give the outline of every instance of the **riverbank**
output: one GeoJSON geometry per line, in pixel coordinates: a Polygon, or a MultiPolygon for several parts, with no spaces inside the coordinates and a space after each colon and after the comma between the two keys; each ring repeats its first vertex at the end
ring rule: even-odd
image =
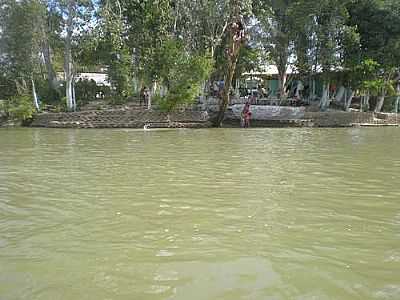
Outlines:
{"type": "MultiPolygon", "coordinates": [[[[136,109],[107,110],[88,111],[69,113],[46,113],[38,114],[29,125],[31,127],[60,128],[168,128],[207,128],[212,126],[212,122],[213,114],[209,114],[204,111],[190,111],[169,113],[136,109]]],[[[399,118],[398,114],[393,114],[366,112],[343,112],[339,111],[323,112],[308,112],[301,108],[291,111],[283,107],[273,107],[269,109],[264,107],[254,107],[254,116],[252,120],[252,127],[306,127],[329,128],[363,126],[399,126],[399,118]]],[[[232,108],[227,114],[224,123],[224,127],[239,127],[240,121],[240,116],[232,108]]]]}
{"type": "Polygon", "coordinates": [[[36,115],[29,127],[61,128],[148,128],[203,128],[212,127],[207,112],[188,111],[176,113],[167,113],[158,111],[154,111],[135,109],[121,109],[117,110],[109,110],[87,111],[68,113],[44,113],[36,115]]]}

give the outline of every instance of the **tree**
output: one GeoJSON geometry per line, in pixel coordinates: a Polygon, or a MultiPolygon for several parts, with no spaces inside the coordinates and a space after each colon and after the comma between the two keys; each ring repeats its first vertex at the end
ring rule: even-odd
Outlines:
{"type": "Polygon", "coordinates": [[[215,127],[220,127],[224,118],[225,112],[229,103],[233,76],[234,76],[239,55],[241,49],[246,40],[245,31],[245,21],[244,14],[249,7],[250,2],[246,1],[232,0],[230,2],[231,16],[226,31],[226,48],[225,52],[227,59],[227,65],[225,71],[224,82],[224,86],[219,107],[219,112],[214,122],[215,127]]]}
{"type": "Polygon", "coordinates": [[[2,9],[1,20],[1,26],[2,30],[1,39],[1,63],[3,71],[2,75],[14,82],[16,91],[20,95],[27,95],[31,90],[34,105],[38,111],[39,106],[35,83],[35,77],[38,72],[40,61],[40,45],[42,38],[41,26],[43,22],[45,12],[44,8],[39,1],[31,0],[26,0],[17,2],[13,1],[1,1],[0,5],[2,9]]]}
{"type": "MultiPolygon", "coordinates": [[[[100,25],[98,31],[98,41],[97,56],[101,57],[101,62],[107,66],[108,79],[112,86],[115,88],[113,96],[119,98],[120,101],[125,101],[132,92],[133,63],[132,54],[127,44],[126,34],[127,28],[124,22],[123,8],[120,1],[103,0],[100,7],[99,16],[100,25]]],[[[93,55],[93,52],[89,51],[89,55],[93,55]]],[[[91,40],[94,40],[89,38],[89,45],[91,40]]]]}
{"type": "Polygon", "coordinates": [[[199,52],[202,54],[208,54],[215,59],[216,57],[216,49],[221,44],[228,21],[229,17],[229,0],[175,0],[172,5],[174,22],[173,25],[173,32],[175,36],[183,40],[186,48],[193,52],[199,52]]]}
{"type": "Polygon", "coordinates": [[[360,36],[360,45],[356,52],[360,62],[368,60],[374,61],[379,65],[379,69],[373,85],[378,91],[378,100],[375,108],[375,112],[381,112],[384,103],[385,97],[392,93],[394,88],[393,85],[397,78],[400,67],[400,4],[398,1],[388,0],[381,1],[377,0],[358,0],[349,4],[348,8],[350,16],[349,23],[352,26],[356,26],[360,36]]]}
{"type": "MultiPolygon", "coordinates": [[[[134,70],[136,74],[142,81],[152,86],[152,94],[156,93],[157,87],[160,80],[160,67],[158,57],[158,49],[162,48],[166,41],[169,39],[173,22],[172,13],[171,1],[167,0],[153,1],[147,0],[139,2],[130,0],[121,1],[123,18],[126,23],[126,28],[127,44],[134,58],[134,70]]],[[[149,109],[151,106],[151,98],[149,104],[149,109]]]]}
{"type": "Polygon", "coordinates": [[[254,2],[255,10],[255,14],[259,23],[259,38],[265,51],[268,53],[270,60],[277,66],[279,81],[279,97],[286,97],[287,72],[290,63],[290,59],[293,54],[293,37],[294,31],[293,22],[294,24],[293,15],[291,9],[296,0],[258,0],[254,2]]]}
{"type": "Polygon", "coordinates": [[[320,106],[321,110],[326,110],[330,104],[330,84],[336,72],[341,69],[344,48],[342,42],[349,31],[346,24],[348,16],[346,8],[347,1],[337,0],[324,0],[316,2],[309,0],[298,0],[292,8],[294,16],[294,27],[298,29],[295,33],[295,46],[296,60],[295,65],[300,74],[309,73],[311,78],[319,73],[323,83],[323,93],[320,102],[320,106]]]}
{"type": "Polygon", "coordinates": [[[158,97],[158,103],[163,110],[172,111],[180,105],[183,105],[191,103],[199,93],[203,81],[207,79],[212,69],[212,58],[198,54],[193,54],[185,50],[183,43],[181,41],[177,41],[171,38],[171,40],[167,41],[159,51],[159,56],[160,62],[164,62],[160,66],[160,76],[161,82],[166,89],[165,94],[158,97]]]}
{"type": "Polygon", "coordinates": [[[65,33],[64,36],[64,70],[66,85],[66,102],[68,111],[72,111],[76,110],[76,103],[74,87],[75,80],[74,55],[73,50],[78,37],[91,29],[90,21],[93,21],[93,4],[91,0],[53,0],[47,3],[52,6],[52,9],[56,10],[61,16],[60,23],[61,21],[61,27],[65,33]]]}

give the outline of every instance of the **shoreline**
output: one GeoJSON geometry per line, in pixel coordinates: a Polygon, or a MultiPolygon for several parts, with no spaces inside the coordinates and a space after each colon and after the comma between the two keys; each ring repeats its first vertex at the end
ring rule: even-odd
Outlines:
{"type": "MultiPolygon", "coordinates": [[[[99,110],[65,113],[42,113],[38,114],[27,124],[4,119],[0,120],[0,127],[17,127],[48,128],[70,128],[81,129],[100,128],[104,129],[109,128],[125,128],[142,129],[165,128],[186,128],[190,129],[207,128],[212,128],[212,122],[213,114],[209,115],[207,111],[188,111],[168,113],[158,111],[138,110],[99,110]]],[[[251,120],[251,127],[258,128],[341,128],[364,127],[400,127],[400,114],[364,112],[352,112],[332,111],[330,112],[306,112],[302,115],[296,118],[288,118],[284,116],[278,115],[256,118],[251,120]]],[[[231,112],[228,112],[222,127],[225,128],[240,128],[240,118],[231,112]]]]}

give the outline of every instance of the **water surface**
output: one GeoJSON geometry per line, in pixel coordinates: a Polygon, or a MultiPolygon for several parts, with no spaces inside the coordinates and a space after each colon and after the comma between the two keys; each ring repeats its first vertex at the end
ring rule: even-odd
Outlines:
{"type": "Polygon", "coordinates": [[[400,130],[396,128],[378,129],[269,129],[173,130],[169,131],[8,129],[0,130],[0,299],[127,299],[152,300],[165,299],[193,300],[213,299],[224,300],[255,299],[400,299],[400,130]]]}

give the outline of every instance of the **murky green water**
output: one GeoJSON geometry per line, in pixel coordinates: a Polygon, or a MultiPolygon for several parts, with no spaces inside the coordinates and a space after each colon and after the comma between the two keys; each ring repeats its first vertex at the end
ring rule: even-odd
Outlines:
{"type": "Polygon", "coordinates": [[[40,130],[22,129],[0,130],[0,299],[169,299],[193,300],[280,299],[400,299],[400,130],[396,128],[382,129],[300,130],[288,129],[141,131],[117,130],[40,130]]]}

